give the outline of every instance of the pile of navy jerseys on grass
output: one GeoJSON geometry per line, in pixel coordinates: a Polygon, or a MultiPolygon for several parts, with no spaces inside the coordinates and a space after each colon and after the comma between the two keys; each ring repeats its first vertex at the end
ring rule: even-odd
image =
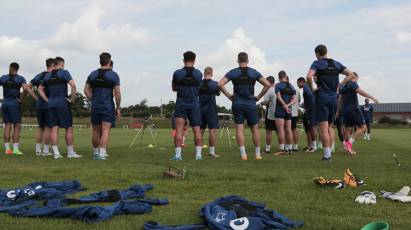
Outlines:
{"type": "Polygon", "coordinates": [[[53,182],[34,182],[20,188],[12,189],[0,189],[0,212],[6,212],[13,216],[22,217],[38,217],[61,218],[68,218],[80,220],[90,223],[94,223],[104,221],[110,219],[115,215],[134,214],[142,214],[151,212],[153,205],[168,205],[168,199],[147,199],[144,193],[154,188],[151,184],[142,185],[136,184],[124,190],[110,190],[93,193],[76,199],[72,198],[67,198],[68,195],[86,190],[76,179],[71,181],[53,182]],[[112,201],[112,205],[107,206],[87,205],[90,203],[106,203],[112,201]],[[70,207],[71,204],[83,204],[83,206],[70,207]]]}
{"type": "Polygon", "coordinates": [[[205,220],[203,224],[172,226],[161,225],[155,222],[147,222],[143,225],[145,230],[152,230],[159,229],[163,230],[167,229],[172,230],[200,230],[204,229],[221,230],[253,230],[276,229],[289,229],[301,227],[305,223],[302,221],[293,221],[271,209],[266,208],[264,204],[253,202],[238,196],[226,196],[228,197],[223,197],[216,200],[203,206],[200,212],[200,216],[205,220]]]}

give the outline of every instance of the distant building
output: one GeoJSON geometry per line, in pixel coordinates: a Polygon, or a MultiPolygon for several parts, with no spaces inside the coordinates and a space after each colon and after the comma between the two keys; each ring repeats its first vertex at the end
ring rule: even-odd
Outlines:
{"type": "Polygon", "coordinates": [[[378,104],[372,104],[372,105],[374,109],[373,118],[374,118],[374,122],[378,122],[381,118],[389,118],[392,120],[397,120],[411,122],[411,103],[382,103],[378,104]]]}

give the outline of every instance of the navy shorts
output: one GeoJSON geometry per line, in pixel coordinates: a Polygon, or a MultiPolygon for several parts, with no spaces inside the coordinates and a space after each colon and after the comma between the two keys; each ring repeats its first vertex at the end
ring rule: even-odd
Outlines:
{"type": "Polygon", "coordinates": [[[335,119],[335,115],[337,107],[337,95],[332,95],[316,94],[315,99],[315,118],[317,122],[321,122],[328,121],[329,123],[333,123],[335,119]]]}
{"type": "Polygon", "coordinates": [[[188,119],[190,126],[192,127],[201,125],[201,117],[200,110],[198,107],[188,108],[180,108],[176,107],[174,113],[174,117],[177,118],[181,118],[185,120],[188,119]]]}
{"type": "Polygon", "coordinates": [[[291,120],[291,127],[292,129],[296,129],[297,127],[298,117],[292,117],[291,120]]]}
{"type": "Polygon", "coordinates": [[[206,110],[201,110],[200,108],[201,112],[201,129],[206,129],[207,127],[210,129],[218,129],[219,127],[219,121],[218,116],[216,112],[214,113],[210,111],[206,110]]]}
{"type": "Polygon", "coordinates": [[[267,118],[265,120],[265,129],[268,130],[276,131],[277,130],[276,127],[275,120],[271,120],[267,118]]]}
{"type": "Polygon", "coordinates": [[[21,123],[22,116],[21,114],[21,110],[20,106],[14,106],[4,105],[4,103],[1,107],[3,118],[3,123],[10,123],[14,124],[21,123]]]}
{"type": "Polygon", "coordinates": [[[356,109],[350,113],[343,114],[343,122],[345,127],[348,127],[361,126],[365,124],[365,121],[363,116],[360,110],[356,109]]]}
{"type": "Polygon", "coordinates": [[[71,108],[68,106],[64,107],[50,107],[48,108],[49,122],[48,126],[51,128],[57,126],[61,128],[67,128],[72,127],[72,117],[71,108]]]}
{"type": "Polygon", "coordinates": [[[305,112],[303,115],[303,122],[304,130],[307,132],[311,130],[312,126],[310,123],[310,120],[309,120],[307,115],[306,114],[305,112]]]}
{"type": "Polygon", "coordinates": [[[315,113],[313,109],[306,109],[304,113],[303,117],[306,121],[308,125],[312,126],[316,126],[318,125],[316,120],[315,117],[315,113]]]}
{"type": "Polygon", "coordinates": [[[368,125],[372,123],[370,119],[364,119],[366,125],[367,123],[368,125]]]}
{"type": "Polygon", "coordinates": [[[275,113],[275,117],[278,118],[286,120],[291,120],[292,116],[291,117],[291,113],[287,113],[284,109],[280,107],[276,107],[275,113]]]}
{"type": "Polygon", "coordinates": [[[306,109],[303,115],[303,123],[305,131],[311,130],[310,129],[311,127],[319,125],[315,118],[315,114],[314,110],[310,108],[311,109],[306,109]]]}
{"type": "Polygon", "coordinates": [[[46,109],[37,109],[37,119],[39,127],[42,128],[48,127],[49,121],[48,108],[44,108],[46,109]]]}
{"type": "Polygon", "coordinates": [[[244,124],[244,121],[247,120],[247,124],[248,126],[252,126],[256,125],[259,121],[259,119],[256,105],[252,105],[236,104],[232,103],[232,111],[234,116],[234,120],[235,124],[244,124]]]}
{"type": "Polygon", "coordinates": [[[115,117],[114,112],[107,112],[103,113],[92,111],[91,116],[91,124],[95,125],[102,124],[102,122],[106,122],[111,123],[111,127],[115,127],[115,121],[116,121],[115,117]]]}

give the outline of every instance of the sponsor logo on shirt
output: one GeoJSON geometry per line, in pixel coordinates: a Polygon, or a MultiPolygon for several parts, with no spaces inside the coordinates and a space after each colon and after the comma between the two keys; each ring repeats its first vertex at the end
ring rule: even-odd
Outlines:
{"type": "Polygon", "coordinates": [[[247,229],[249,225],[249,221],[246,217],[242,217],[242,218],[235,219],[230,221],[230,227],[234,230],[243,230],[247,229]]]}

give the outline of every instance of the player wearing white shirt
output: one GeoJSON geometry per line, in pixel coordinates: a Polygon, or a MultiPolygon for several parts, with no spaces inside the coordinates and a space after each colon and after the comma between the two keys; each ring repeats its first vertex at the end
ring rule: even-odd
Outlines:
{"type": "MultiPolygon", "coordinates": [[[[297,129],[298,115],[298,107],[300,100],[300,95],[298,91],[297,94],[298,102],[292,105],[291,108],[291,117],[292,115],[291,121],[291,125],[293,137],[293,144],[292,148],[294,152],[298,151],[298,144],[299,138],[297,129]]],[[[289,79],[288,80],[289,82],[289,79]]]]}
{"type": "Polygon", "coordinates": [[[275,90],[274,85],[275,87],[275,80],[273,76],[271,76],[267,77],[267,79],[270,84],[270,88],[267,92],[263,98],[263,102],[260,103],[265,106],[266,106],[265,125],[266,134],[266,138],[265,153],[269,153],[271,149],[272,137],[273,130],[274,131],[276,131],[275,118],[275,110],[277,98],[276,97],[275,90]]]}

